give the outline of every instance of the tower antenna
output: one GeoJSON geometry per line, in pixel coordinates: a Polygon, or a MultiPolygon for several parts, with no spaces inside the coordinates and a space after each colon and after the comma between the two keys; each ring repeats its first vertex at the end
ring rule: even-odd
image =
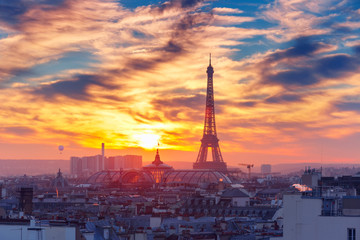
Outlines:
{"type": "Polygon", "coordinates": [[[209,58],[209,64],[211,67],[211,53],[208,55],[210,55],[209,58]]]}

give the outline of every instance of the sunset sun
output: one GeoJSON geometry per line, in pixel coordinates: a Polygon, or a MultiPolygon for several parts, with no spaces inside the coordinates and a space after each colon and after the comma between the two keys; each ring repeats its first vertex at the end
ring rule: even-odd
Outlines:
{"type": "Polygon", "coordinates": [[[145,149],[152,149],[157,148],[160,137],[159,135],[148,133],[150,134],[143,134],[135,135],[134,137],[138,143],[139,146],[145,149]]]}

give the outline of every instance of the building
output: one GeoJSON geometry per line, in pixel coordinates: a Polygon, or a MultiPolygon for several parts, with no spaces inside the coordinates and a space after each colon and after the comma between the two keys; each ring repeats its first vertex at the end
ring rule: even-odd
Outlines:
{"type": "Polygon", "coordinates": [[[97,186],[117,187],[120,188],[134,188],[138,187],[147,188],[152,187],[155,182],[153,177],[150,172],[140,170],[136,170],[132,169],[133,170],[122,170],[118,171],[112,170],[99,171],[92,175],[87,179],[87,183],[97,186]]]}
{"type": "Polygon", "coordinates": [[[141,169],[142,165],[142,156],[136,155],[114,156],[106,158],[102,155],[94,155],[96,156],[74,157],[70,157],[70,170],[72,175],[79,176],[90,176],[90,175],[100,171],[107,170],[134,169],[141,169]]]}
{"type": "Polygon", "coordinates": [[[360,175],[358,172],[356,175],[352,176],[348,176],[328,177],[321,177],[321,179],[319,179],[319,185],[324,188],[337,186],[350,191],[355,191],[355,194],[359,194],[360,192],[360,175]]]}
{"type": "Polygon", "coordinates": [[[19,239],[36,240],[48,239],[57,240],[81,240],[81,234],[76,226],[72,226],[62,225],[64,226],[46,224],[48,225],[41,225],[36,223],[35,220],[22,220],[18,219],[14,220],[6,219],[8,220],[0,220],[0,225],[1,239],[12,240],[21,240],[19,239]]]}
{"type": "Polygon", "coordinates": [[[261,172],[262,176],[266,176],[270,174],[271,174],[271,165],[269,164],[262,164],[261,167],[261,172]]]}
{"type": "Polygon", "coordinates": [[[82,162],[80,157],[71,157],[70,160],[70,173],[73,175],[77,175],[82,173],[82,162]]]}
{"type": "Polygon", "coordinates": [[[312,170],[309,166],[308,168],[305,168],[305,170],[301,178],[301,184],[305,185],[312,188],[318,187],[318,183],[322,176],[321,170],[313,169],[312,170]]]}
{"type": "Polygon", "coordinates": [[[161,183],[165,174],[169,171],[173,170],[173,168],[172,167],[168,165],[163,163],[160,159],[160,157],[158,149],[157,150],[155,160],[150,164],[143,167],[143,170],[148,171],[152,174],[154,179],[156,183],[161,183]]]}
{"type": "Polygon", "coordinates": [[[250,197],[248,193],[247,193],[243,190],[236,188],[229,188],[225,189],[221,196],[224,199],[229,199],[231,202],[231,206],[240,207],[244,207],[249,206],[250,201],[250,197]]]}
{"type": "Polygon", "coordinates": [[[125,155],[123,158],[123,166],[120,167],[121,170],[121,168],[126,169],[141,169],[142,167],[142,156],[136,155],[125,155]]]}
{"type": "Polygon", "coordinates": [[[79,176],[83,175],[87,175],[103,170],[103,159],[102,155],[97,155],[93,156],[77,157],[71,157],[70,160],[70,170],[71,174],[79,176]]]}
{"type": "Polygon", "coordinates": [[[33,206],[33,188],[31,187],[21,187],[20,192],[20,198],[19,205],[19,209],[25,213],[25,214],[30,215],[32,214],[33,206]]]}
{"type": "Polygon", "coordinates": [[[69,186],[69,184],[67,180],[67,179],[64,178],[61,171],[60,170],[59,168],[56,178],[52,181],[51,185],[52,187],[57,189],[60,188],[64,188],[69,186]]]}
{"type": "Polygon", "coordinates": [[[360,198],[356,196],[344,196],[333,194],[326,196],[320,197],[304,195],[300,193],[295,194],[288,194],[284,195],[284,219],[283,240],[327,240],[331,239],[342,240],[351,240],[360,239],[360,198]]]}
{"type": "Polygon", "coordinates": [[[105,169],[108,170],[117,170],[124,169],[124,156],[113,156],[106,158],[105,163],[105,169]]]}
{"type": "Polygon", "coordinates": [[[105,159],[105,169],[103,170],[111,170],[130,169],[141,169],[142,165],[142,156],[138,155],[126,155],[124,156],[112,156],[105,159]]]}
{"type": "Polygon", "coordinates": [[[176,187],[196,187],[207,188],[213,185],[219,185],[217,184],[226,185],[230,185],[232,182],[229,177],[228,177],[222,172],[211,170],[206,170],[197,169],[193,170],[175,170],[167,172],[163,179],[163,184],[167,186],[176,187]]]}

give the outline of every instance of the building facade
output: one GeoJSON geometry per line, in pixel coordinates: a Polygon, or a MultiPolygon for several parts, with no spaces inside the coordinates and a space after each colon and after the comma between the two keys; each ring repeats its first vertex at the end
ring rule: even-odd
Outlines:
{"type": "Polygon", "coordinates": [[[284,219],[283,240],[327,240],[331,239],[342,240],[353,240],[360,239],[360,197],[335,197],[331,196],[325,197],[311,197],[300,194],[289,194],[284,196],[284,219]],[[348,201],[348,199],[352,199],[352,201],[348,201]]]}

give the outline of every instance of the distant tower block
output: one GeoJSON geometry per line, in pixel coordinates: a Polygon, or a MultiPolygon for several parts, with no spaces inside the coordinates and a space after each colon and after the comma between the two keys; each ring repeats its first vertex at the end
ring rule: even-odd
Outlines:
{"type": "Polygon", "coordinates": [[[32,213],[33,207],[33,188],[31,187],[21,187],[20,192],[19,206],[20,210],[24,212],[24,214],[29,215],[33,214],[32,213]]]}
{"type": "Polygon", "coordinates": [[[203,136],[201,140],[201,146],[196,161],[193,165],[193,169],[213,169],[219,171],[227,171],[227,167],[222,157],[219,145],[219,140],[217,137],[215,121],[214,93],[213,88],[213,75],[214,71],[211,65],[211,54],[209,64],[207,71],[207,90],[206,101],[205,118],[203,136]],[[207,161],[208,148],[211,148],[212,154],[212,161],[207,161]]]}
{"type": "Polygon", "coordinates": [[[271,174],[271,165],[269,164],[262,164],[261,167],[261,174],[264,176],[270,174],[271,174]]]}

